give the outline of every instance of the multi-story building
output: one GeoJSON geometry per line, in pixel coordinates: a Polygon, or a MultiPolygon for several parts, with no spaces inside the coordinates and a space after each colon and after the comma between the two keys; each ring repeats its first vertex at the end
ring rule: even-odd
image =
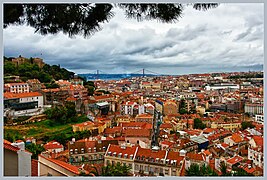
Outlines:
{"type": "Polygon", "coordinates": [[[39,80],[37,79],[30,79],[26,82],[29,84],[29,90],[32,92],[38,91],[37,92],[41,91],[41,90],[43,86],[39,80]]]}
{"type": "Polygon", "coordinates": [[[248,159],[253,161],[253,164],[261,168],[262,168],[264,163],[264,160],[263,155],[264,157],[263,150],[263,137],[261,136],[254,136],[250,139],[249,143],[248,152],[248,159]]]}
{"type": "Polygon", "coordinates": [[[263,104],[256,104],[246,103],[245,106],[245,113],[248,113],[252,115],[263,114],[263,104]]]}
{"type": "Polygon", "coordinates": [[[264,124],[264,115],[255,115],[255,122],[262,124],[264,124]]]}
{"type": "Polygon", "coordinates": [[[212,122],[211,124],[211,128],[221,128],[232,131],[233,130],[238,129],[242,127],[241,124],[241,122],[239,121],[237,122],[212,122]]]}
{"type": "Polygon", "coordinates": [[[37,92],[30,92],[28,93],[4,93],[4,105],[5,111],[4,116],[7,116],[6,112],[7,113],[11,113],[12,110],[13,115],[11,116],[20,116],[34,113],[34,115],[36,115],[42,113],[43,109],[43,95],[37,92]]]}
{"type": "Polygon", "coordinates": [[[3,144],[4,148],[4,164],[4,176],[25,176],[23,177],[31,176],[31,157],[32,153],[31,153],[26,150],[25,151],[25,146],[24,142],[14,143],[9,142],[5,140],[4,140],[3,144]]]}
{"type": "Polygon", "coordinates": [[[166,176],[180,176],[181,168],[183,164],[184,156],[183,156],[177,152],[162,150],[156,150],[146,149],[136,146],[128,147],[124,146],[110,145],[107,150],[105,157],[105,165],[110,164],[114,165],[117,163],[124,164],[130,167],[130,172],[135,175],[142,175],[161,176],[159,175],[166,176]]]}
{"type": "Polygon", "coordinates": [[[8,83],[4,85],[4,90],[5,92],[18,93],[28,93],[29,91],[29,87],[28,83],[8,83]]]}
{"type": "Polygon", "coordinates": [[[69,156],[69,160],[71,164],[75,165],[88,164],[104,164],[104,156],[109,145],[109,144],[118,145],[118,140],[116,140],[109,138],[103,138],[105,137],[98,139],[84,139],[76,141],[74,139],[68,143],[69,156]]]}
{"type": "Polygon", "coordinates": [[[176,103],[177,102],[171,101],[166,101],[164,104],[163,110],[163,114],[166,115],[177,114],[178,112],[178,107],[176,103]]]}
{"type": "Polygon", "coordinates": [[[121,104],[120,109],[121,115],[129,115],[134,116],[140,114],[144,114],[144,105],[139,105],[138,103],[134,102],[127,101],[127,102],[121,104]]]}
{"type": "Polygon", "coordinates": [[[151,123],[152,125],[153,121],[153,115],[149,114],[140,114],[136,116],[135,119],[136,122],[144,122],[151,123]]]}

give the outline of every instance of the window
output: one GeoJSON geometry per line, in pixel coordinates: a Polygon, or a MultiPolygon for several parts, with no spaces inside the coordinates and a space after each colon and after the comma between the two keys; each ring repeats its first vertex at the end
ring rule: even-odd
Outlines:
{"type": "Polygon", "coordinates": [[[135,170],[138,171],[139,171],[139,165],[136,164],[135,166],[135,170]]]}
{"type": "Polygon", "coordinates": [[[145,166],[145,172],[148,172],[148,166],[145,166]]]}
{"type": "Polygon", "coordinates": [[[91,152],[91,148],[88,148],[88,152],[91,152]]]}
{"type": "Polygon", "coordinates": [[[131,161],[133,159],[133,155],[131,153],[130,157],[131,161]]]}
{"type": "Polygon", "coordinates": [[[129,167],[132,168],[132,164],[130,163],[129,162],[129,167]]]}
{"type": "Polygon", "coordinates": [[[73,154],[73,149],[70,149],[70,154],[73,154]]]}
{"type": "Polygon", "coordinates": [[[127,158],[128,156],[128,154],[124,154],[124,158],[127,158]]]}
{"type": "Polygon", "coordinates": [[[81,148],[81,153],[84,153],[84,148],[81,148]]]}
{"type": "Polygon", "coordinates": [[[78,154],[78,149],[75,149],[75,154],[78,154]]]}

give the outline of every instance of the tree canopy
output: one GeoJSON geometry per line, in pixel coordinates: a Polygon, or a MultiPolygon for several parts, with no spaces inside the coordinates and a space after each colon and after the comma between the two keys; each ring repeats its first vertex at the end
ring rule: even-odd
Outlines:
{"type": "MultiPolygon", "coordinates": [[[[182,16],[183,11],[187,4],[156,3],[144,4],[146,3],[139,4],[135,3],[127,4],[111,4],[105,3],[97,4],[93,3],[59,4],[6,4],[4,6],[4,28],[5,28],[12,24],[21,25],[26,24],[34,28],[35,31],[43,35],[50,34],[55,34],[59,32],[62,32],[72,37],[76,35],[82,35],[87,37],[102,29],[102,24],[108,22],[115,15],[113,11],[114,8],[121,8],[125,12],[126,18],[136,19],[137,21],[148,20],[156,20],[165,23],[173,23],[178,21],[182,16]]],[[[196,3],[192,4],[194,9],[199,10],[204,10],[217,7],[218,3],[196,3]]]]}

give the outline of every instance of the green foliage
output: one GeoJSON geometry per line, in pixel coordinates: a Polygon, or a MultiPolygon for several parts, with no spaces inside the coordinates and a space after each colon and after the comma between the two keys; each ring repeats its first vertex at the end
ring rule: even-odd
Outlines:
{"type": "Polygon", "coordinates": [[[195,118],[194,121],[194,129],[202,129],[206,128],[206,125],[202,123],[202,122],[199,118],[195,118]]]}
{"type": "Polygon", "coordinates": [[[106,94],[110,94],[110,92],[105,90],[98,90],[95,92],[100,92],[106,94]]]}
{"type": "Polygon", "coordinates": [[[243,130],[244,130],[248,128],[249,127],[250,128],[254,128],[255,126],[251,123],[253,122],[248,121],[244,121],[241,123],[242,129],[243,130]]]}
{"type": "Polygon", "coordinates": [[[44,147],[40,145],[37,145],[33,143],[29,144],[26,145],[26,150],[30,151],[32,154],[32,159],[38,159],[38,155],[42,152],[45,151],[44,147]]]}
{"type": "Polygon", "coordinates": [[[17,68],[15,64],[13,64],[8,58],[4,63],[4,71],[5,75],[16,75],[20,76],[23,81],[27,81],[29,79],[37,79],[41,82],[44,83],[48,83],[45,85],[49,87],[47,88],[52,88],[59,87],[53,83],[50,86],[49,84],[54,81],[53,80],[53,79],[57,80],[62,79],[67,80],[73,77],[74,73],[69,71],[64,68],[60,68],[60,66],[59,65],[55,65],[51,66],[47,64],[44,65],[43,68],[39,68],[37,64],[33,64],[30,57],[30,59],[26,59],[25,63],[19,65],[17,68]]]}
{"type": "Polygon", "coordinates": [[[188,113],[186,109],[187,109],[186,106],[185,100],[183,99],[181,99],[180,103],[180,107],[179,112],[180,114],[184,114],[188,113]]]}
{"type": "Polygon", "coordinates": [[[6,75],[10,75],[15,73],[16,75],[17,71],[16,73],[17,70],[15,66],[12,62],[5,62],[4,65],[4,74],[6,75]]]}
{"type": "Polygon", "coordinates": [[[235,172],[234,171],[233,176],[253,176],[253,174],[247,173],[244,169],[240,168],[237,168],[235,172]]]}
{"type": "Polygon", "coordinates": [[[92,96],[94,94],[95,88],[94,86],[86,85],[83,87],[87,88],[88,92],[88,96],[92,96]]]}
{"type": "Polygon", "coordinates": [[[91,167],[94,169],[88,173],[90,174],[86,174],[82,172],[81,171],[80,176],[129,176],[130,169],[131,169],[130,167],[125,165],[121,165],[120,163],[115,164],[117,165],[112,165],[108,164],[107,166],[103,166],[100,173],[95,166],[91,167]]]}
{"type": "Polygon", "coordinates": [[[16,142],[14,141],[21,139],[19,140],[23,140],[24,139],[22,135],[16,130],[5,129],[4,132],[4,139],[5,139],[11,142],[16,142]]]}
{"type": "Polygon", "coordinates": [[[52,126],[58,124],[65,124],[73,122],[77,122],[77,117],[75,107],[75,103],[71,102],[66,102],[64,106],[59,106],[53,107],[49,109],[48,109],[44,112],[47,116],[48,119],[53,120],[50,122],[50,126],[52,126]]]}
{"type": "Polygon", "coordinates": [[[237,75],[230,76],[227,78],[234,79],[238,79],[242,78],[246,79],[253,78],[263,78],[263,73],[245,73],[247,74],[237,75]]]}
{"type": "Polygon", "coordinates": [[[218,175],[215,171],[210,168],[210,166],[206,166],[204,163],[202,166],[200,166],[197,164],[193,164],[186,170],[185,175],[188,176],[218,176],[218,175]]]}
{"type": "Polygon", "coordinates": [[[55,88],[59,88],[59,85],[55,83],[51,83],[50,85],[50,83],[46,83],[45,85],[47,89],[55,88]]]}

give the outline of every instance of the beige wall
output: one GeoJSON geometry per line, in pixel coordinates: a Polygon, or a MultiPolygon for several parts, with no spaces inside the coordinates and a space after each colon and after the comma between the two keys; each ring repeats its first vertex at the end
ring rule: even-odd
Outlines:
{"type": "Polygon", "coordinates": [[[4,149],[4,176],[18,176],[18,157],[17,152],[14,152],[10,150],[4,149]]]}
{"type": "Polygon", "coordinates": [[[71,172],[56,164],[40,156],[38,157],[39,169],[39,175],[42,176],[47,176],[49,172],[52,176],[78,176],[72,172],[71,172]]]}

